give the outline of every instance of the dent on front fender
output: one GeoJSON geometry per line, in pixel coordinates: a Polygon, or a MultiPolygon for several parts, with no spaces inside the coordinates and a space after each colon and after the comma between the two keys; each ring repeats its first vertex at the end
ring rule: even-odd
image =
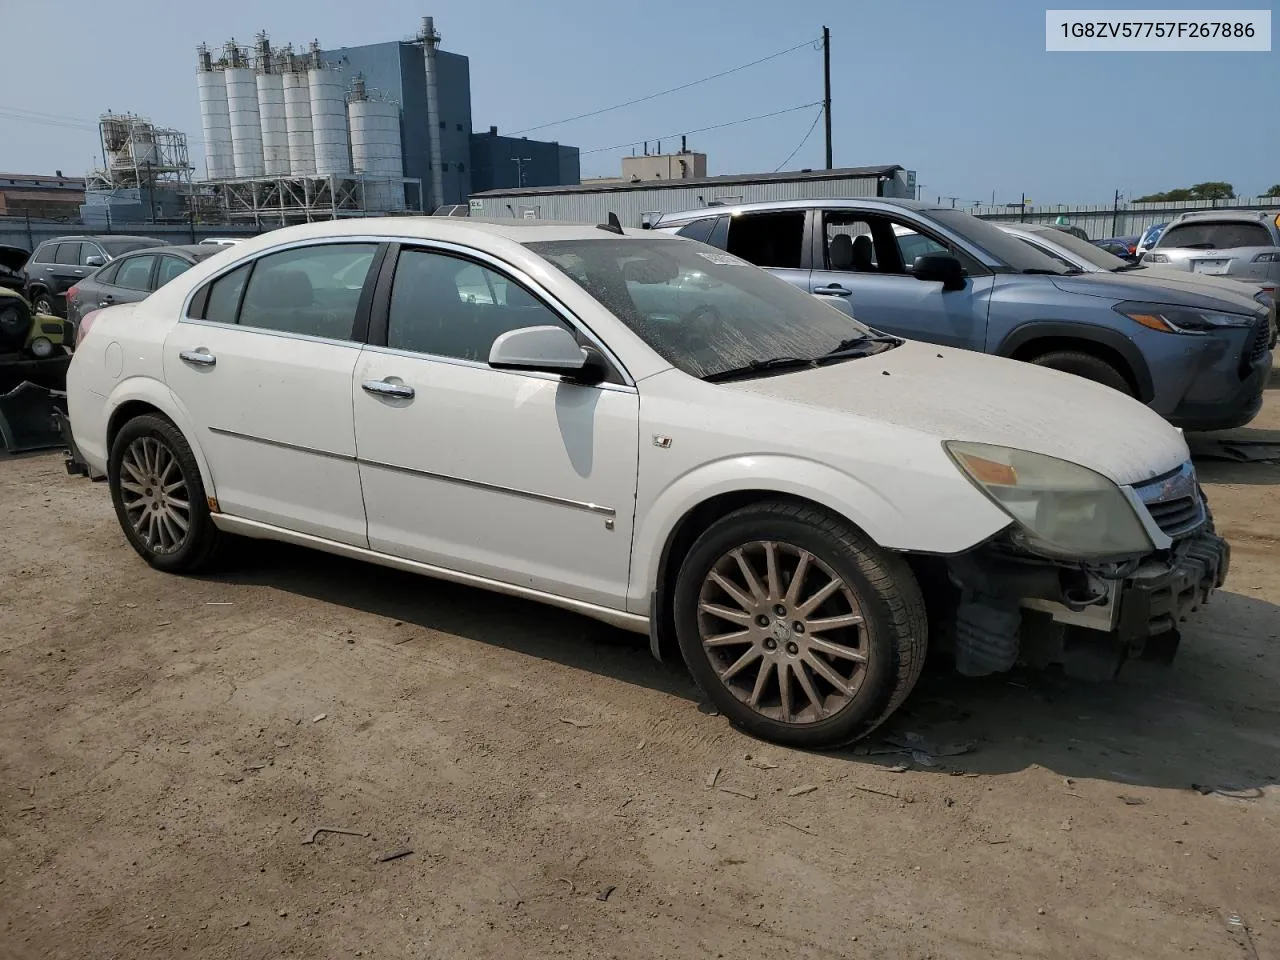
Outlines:
{"type": "Polygon", "coordinates": [[[952,554],[973,548],[1009,525],[1009,518],[959,476],[952,482],[902,468],[891,470],[881,468],[873,481],[862,480],[819,461],[783,455],[750,455],[728,458],[699,466],[673,479],[658,491],[647,490],[642,470],[627,610],[647,615],[653,589],[658,582],[666,543],[683,520],[700,505],[725,494],[759,491],[806,499],[845,518],[881,547],[897,551],[952,554]]]}

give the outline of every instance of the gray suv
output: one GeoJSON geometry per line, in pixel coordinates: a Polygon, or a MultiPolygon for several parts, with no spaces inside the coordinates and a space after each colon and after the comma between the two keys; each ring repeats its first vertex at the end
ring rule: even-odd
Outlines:
{"type": "Polygon", "coordinates": [[[1261,211],[1204,211],[1183,214],[1171,221],[1152,248],[1143,255],[1142,264],[1160,265],[1197,274],[1274,284],[1280,281],[1280,213],[1261,211]]]}
{"type": "Polygon", "coordinates": [[[22,269],[22,277],[26,296],[36,312],[66,317],[66,291],[99,268],[125,253],[142,248],[166,245],[165,241],[149,237],[117,235],[103,236],[70,236],[47,240],[38,245],[22,269]]]}
{"type": "Polygon", "coordinates": [[[1176,425],[1197,431],[1244,425],[1256,416],[1271,367],[1274,336],[1267,308],[1244,294],[1202,291],[1123,274],[1087,273],[1068,267],[991,224],[961,211],[909,201],[870,198],[801,200],[708,208],[660,217],[653,228],[704,242],[764,268],[882,331],[904,337],[1005,356],[1085,377],[1137,397],[1176,425]]]}

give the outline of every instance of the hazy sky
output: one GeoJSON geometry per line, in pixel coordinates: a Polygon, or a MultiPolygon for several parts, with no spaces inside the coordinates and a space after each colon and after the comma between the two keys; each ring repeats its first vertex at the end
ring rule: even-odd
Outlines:
{"type": "MultiPolygon", "coordinates": [[[[6,47],[0,62],[0,171],[81,173],[93,164],[98,145],[94,119],[102,110],[131,111],[187,132],[197,170],[203,168],[194,68],[196,43],[249,42],[263,28],[277,44],[317,39],[327,48],[409,37],[424,14],[433,14],[445,49],[470,56],[474,129],[518,130],[629,100],[762,57],[832,30],[835,165],[898,163],[917,171],[925,196],[1010,201],[1024,191],[1036,203],[1109,202],[1114,188],[1132,196],[1206,180],[1229,180],[1241,195],[1253,195],[1280,180],[1280,54],[1053,54],[1044,52],[1044,3],[1010,0],[699,2],[588,0],[381,0],[375,3],[318,3],[301,0],[219,0],[199,3],[0,0],[6,47]]],[[[821,53],[808,46],[765,64],[643,104],[529,134],[589,149],[664,136],[664,148],[679,146],[671,135],[821,99],[821,53]]],[[[709,173],[772,171],[788,157],[814,122],[817,106],[784,115],[690,136],[690,147],[709,153],[709,173]]],[[[617,174],[622,149],[583,155],[583,176],[617,174]]],[[[787,168],[818,167],[824,163],[821,122],[787,168]]],[[[1199,0],[1200,8],[1232,6],[1199,0]]]]}

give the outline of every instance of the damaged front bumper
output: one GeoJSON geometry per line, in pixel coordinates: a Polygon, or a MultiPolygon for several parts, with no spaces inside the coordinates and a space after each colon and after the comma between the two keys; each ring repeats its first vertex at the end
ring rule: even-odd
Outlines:
{"type": "Polygon", "coordinates": [[[1171,662],[1179,644],[1179,624],[1200,607],[1226,579],[1230,561],[1230,545],[1215,533],[1208,519],[1197,529],[1173,540],[1169,547],[1130,564],[1091,567],[1050,561],[1020,553],[1011,543],[999,541],[948,561],[948,577],[961,591],[955,619],[954,651],[958,671],[971,677],[1006,671],[1019,662],[1039,667],[1068,662],[1083,648],[1093,662],[1114,673],[1126,659],[1135,658],[1171,662]]]}

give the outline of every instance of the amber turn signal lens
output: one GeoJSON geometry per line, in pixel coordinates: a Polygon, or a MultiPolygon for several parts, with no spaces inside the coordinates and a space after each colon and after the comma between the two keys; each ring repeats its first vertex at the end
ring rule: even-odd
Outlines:
{"type": "Polygon", "coordinates": [[[1149,314],[1128,314],[1129,318],[1142,325],[1151,329],[1163,332],[1170,332],[1170,327],[1163,319],[1157,316],[1149,314]]]}
{"type": "Polygon", "coordinates": [[[974,479],[983,484],[1003,486],[1016,486],[1018,480],[1016,471],[1012,466],[993,461],[970,454],[960,454],[963,463],[974,479]]]}

